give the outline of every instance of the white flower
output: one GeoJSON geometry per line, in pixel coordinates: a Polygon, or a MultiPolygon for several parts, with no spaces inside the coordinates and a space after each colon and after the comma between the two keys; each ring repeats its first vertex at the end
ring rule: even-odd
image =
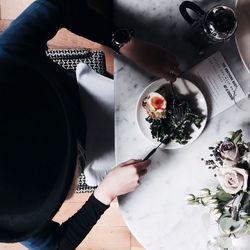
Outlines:
{"type": "Polygon", "coordinates": [[[202,198],[202,200],[205,205],[210,207],[211,208],[217,208],[219,204],[217,199],[213,198],[212,198],[205,200],[205,203],[204,200],[205,199],[207,198],[202,198]]]}
{"type": "Polygon", "coordinates": [[[208,188],[204,188],[200,190],[200,196],[203,197],[208,197],[210,194],[211,193],[209,189],[208,188]]]}
{"type": "Polygon", "coordinates": [[[217,199],[213,198],[209,200],[208,202],[209,206],[211,204],[218,203],[217,199]]]}
{"type": "Polygon", "coordinates": [[[227,193],[231,194],[235,194],[241,190],[245,191],[247,189],[248,173],[246,170],[240,168],[232,167],[222,167],[217,170],[217,177],[220,184],[223,190],[227,193]]]}
{"type": "Polygon", "coordinates": [[[207,205],[211,208],[217,208],[219,204],[218,202],[213,202],[215,203],[210,203],[207,205]]]}
{"type": "Polygon", "coordinates": [[[195,200],[195,196],[192,194],[186,194],[185,196],[185,200],[188,201],[194,201],[195,200]]]}
{"type": "Polygon", "coordinates": [[[193,201],[187,201],[187,204],[190,205],[199,205],[199,201],[195,200],[191,200],[193,201]]]}
{"type": "Polygon", "coordinates": [[[237,163],[236,161],[233,161],[225,159],[223,161],[223,167],[232,167],[230,168],[235,167],[236,167],[237,163]]]}
{"type": "Polygon", "coordinates": [[[204,205],[208,205],[210,201],[210,200],[214,199],[210,196],[206,197],[201,198],[201,199],[204,204],[204,205]]]}
{"type": "Polygon", "coordinates": [[[222,216],[222,212],[217,208],[213,208],[215,209],[211,209],[209,213],[212,218],[216,221],[218,221],[221,216],[222,216]]]}
{"type": "Polygon", "coordinates": [[[214,210],[213,208],[210,212],[213,214],[216,214],[221,212],[220,209],[216,208],[214,210]]]}

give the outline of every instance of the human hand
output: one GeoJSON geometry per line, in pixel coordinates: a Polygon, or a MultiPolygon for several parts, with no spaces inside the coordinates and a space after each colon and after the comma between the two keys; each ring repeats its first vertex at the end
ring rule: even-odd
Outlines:
{"type": "Polygon", "coordinates": [[[168,52],[163,48],[154,44],[134,38],[133,38],[119,50],[122,54],[138,65],[140,67],[150,73],[156,76],[164,78],[170,81],[175,81],[180,73],[179,66],[177,61],[175,57],[168,52]]]}
{"type": "Polygon", "coordinates": [[[117,196],[125,194],[135,190],[139,186],[140,182],[139,181],[139,177],[146,174],[147,169],[151,162],[150,160],[142,161],[144,160],[130,160],[120,164],[112,170],[110,172],[104,179],[95,191],[94,195],[98,200],[107,205],[109,205],[117,196]]]}

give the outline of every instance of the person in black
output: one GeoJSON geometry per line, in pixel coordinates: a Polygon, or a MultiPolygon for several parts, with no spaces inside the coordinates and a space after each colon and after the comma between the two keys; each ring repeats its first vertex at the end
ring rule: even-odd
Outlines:
{"type": "MultiPolygon", "coordinates": [[[[52,220],[66,198],[73,182],[79,148],[84,148],[86,127],[84,117],[81,110],[77,82],[62,68],[46,57],[47,41],[51,39],[62,26],[77,34],[117,50],[114,44],[113,35],[117,28],[114,24],[109,22],[90,8],[85,0],[37,0],[26,9],[0,36],[0,195],[1,199],[0,210],[0,242],[20,242],[27,247],[34,250],[39,249],[50,250],[55,249],[66,250],[75,249],[88,233],[113,200],[118,196],[135,190],[139,183],[139,177],[147,172],[150,161],[130,160],[120,164],[109,173],[81,209],[65,222],[60,225],[52,220]]],[[[179,72],[177,62],[166,51],[154,45],[132,37],[118,48],[118,51],[152,74],[174,80],[179,72]]]]}

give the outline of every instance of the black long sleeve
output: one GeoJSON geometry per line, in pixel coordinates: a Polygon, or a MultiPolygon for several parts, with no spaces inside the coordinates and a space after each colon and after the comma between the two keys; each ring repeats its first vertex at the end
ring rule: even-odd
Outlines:
{"type": "MultiPolygon", "coordinates": [[[[72,101],[72,105],[77,109],[78,101],[77,88],[77,84],[69,78],[63,69],[53,63],[46,57],[44,52],[47,47],[47,41],[51,39],[57,32],[60,27],[64,27],[80,35],[92,40],[111,47],[111,38],[114,28],[113,24],[107,21],[88,7],[85,0],[37,0],[28,7],[0,36],[0,73],[2,77],[0,84],[7,84],[12,81],[16,78],[17,82],[23,83],[27,80],[19,78],[19,71],[24,71],[28,74],[32,70],[37,72],[37,77],[42,76],[50,81],[62,85],[69,97],[72,101]],[[13,79],[10,81],[10,74],[13,79]]],[[[30,249],[51,250],[68,250],[75,249],[77,246],[85,237],[103,213],[108,207],[91,196],[84,206],[73,216],[61,225],[52,221],[38,234],[22,243],[30,249]]]]}
{"type": "Polygon", "coordinates": [[[14,47],[20,49],[26,48],[40,50],[46,50],[48,40],[54,37],[58,30],[63,27],[79,35],[112,48],[112,34],[115,28],[112,22],[109,21],[89,7],[85,0],[37,0],[28,7],[21,15],[17,17],[5,31],[0,35],[0,46],[14,47]]]}
{"type": "Polygon", "coordinates": [[[76,248],[81,242],[89,232],[91,228],[95,225],[97,221],[109,206],[105,205],[99,201],[92,195],[83,207],[74,215],[68,220],[60,226],[59,231],[60,238],[59,243],[59,250],[67,250],[76,248]]]}
{"type": "Polygon", "coordinates": [[[92,194],[89,199],[78,212],[61,225],[55,222],[51,221],[51,223],[35,236],[21,243],[30,249],[33,250],[73,250],[79,245],[99,219],[109,206],[105,205],[99,201],[92,194]]]}

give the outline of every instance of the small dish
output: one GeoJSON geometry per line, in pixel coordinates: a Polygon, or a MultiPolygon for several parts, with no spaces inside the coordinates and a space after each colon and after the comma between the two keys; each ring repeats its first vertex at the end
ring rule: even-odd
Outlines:
{"type": "MultiPolygon", "coordinates": [[[[176,82],[174,83],[174,87],[177,93],[183,95],[188,96],[188,99],[196,103],[197,107],[206,118],[202,121],[201,126],[199,129],[192,125],[192,129],[195,131],[191,135],[192,137],[187,144],[180,144],[174,141],[172,141],[166,145],[162,143],[161,148],[168,149],[174,149],[181,148],[188,145],[194,141],[201,134],[205,127],[207,120],[207,113],[208,115],[207,104],[205,98],[201,91],[191,82],[185,79],[181,78],[177,78],[176,82]]],[[[150,124],[145,120],[148,116],[146,110],[142,107],[142,103],[145,97],[151,93],[156,91],[164,85],[170,89],[170,83],[164,79],[160,79],[153,82],[144,89],[138,100],[136,108],[136,119],[138,127],[141,132],[149,141],[155,145],[159,145],[159,141],[157,139],[153,139],[151,133],[150,128],[150,124]]]]}

